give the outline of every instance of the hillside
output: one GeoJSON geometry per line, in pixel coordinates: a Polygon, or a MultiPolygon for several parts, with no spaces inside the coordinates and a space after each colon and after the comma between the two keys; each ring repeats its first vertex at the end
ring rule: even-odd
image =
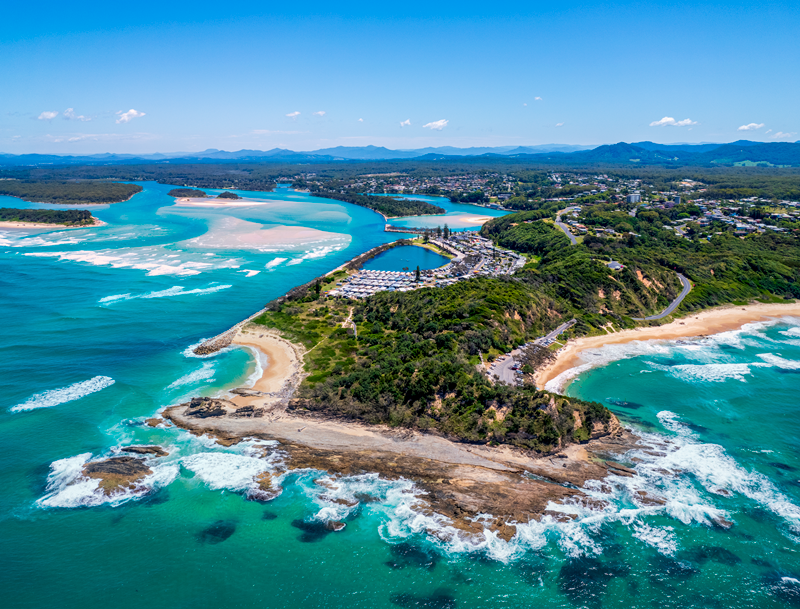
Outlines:
{"type": "Polygon", "coordinates": [[[307,346],[306,369],[309,375],[301,386],[293,407],[361,421],[428,430],[466,441],[507,443],[539,451],[550,451],[604,429],[611,421],[610,413],[600,405],[538,391],[531,384],[522,387],[494,384],[476,369],[480,354],[499,354],[558,326],[563,308],[518,281],[478,278],[447,287],[402,293],[381,292],[359,303],[340,300],[318,300],[314,294],[302,295],[256,318],[255,323],[277,329],[288,339],[307,346]],[[341,325],[352,311],[352,318],[358,328],[358,341],[341,325]]]}

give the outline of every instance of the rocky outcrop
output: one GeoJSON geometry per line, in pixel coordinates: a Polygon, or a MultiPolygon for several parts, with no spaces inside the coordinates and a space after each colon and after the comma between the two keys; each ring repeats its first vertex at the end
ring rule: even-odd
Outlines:
{"type": "Polygon", "coordinates": [[[135,488],[137,483],[153,471],[140,459],[123,455],[122,457],[113,457],[105,460],[87,463],[84,467],[83,474],[87,477],[100,480],[100,486],[106,494],[110,494],[117,490],[128,488],[135,488]]]}
{"type": "Polygon", "coordinates": [[[227,400],[207,397],[193,397],[189,403],[180,405],[188,407],[184,414],[190,417],[198,418],[219,417],[224,416],[230,412],[235,412],[237,409],[236,405],[227,400]]]}
{"type": "Polygon", "coordinates": [[[266,393],[261,391],[245,388],[237,388],[232,390],[231,389],[231,393],[247,397],[261,397],[267,395],[266,393]]]}
{"type": "Polygon", "coordinates": [[[168,456],[169,453],[160,446],[141,446],[136,445],[132,446],[127,446],[120,449],[121,451],[143,455],[152,455],[158,457],[163,457],[168,456]]]}

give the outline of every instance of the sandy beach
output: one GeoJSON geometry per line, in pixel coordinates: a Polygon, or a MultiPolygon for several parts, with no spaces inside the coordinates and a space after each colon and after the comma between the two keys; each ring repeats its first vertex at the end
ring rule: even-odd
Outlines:
{"type": "MultiPolygon", "coordinates": [[[[261,375],[256,380],[251,389],[256,392],[271,393],[279,393],[289,385],[294,386],[299,379],[299,375],[302,370],[302,354],[299,347],[282,338],[277,334],[264,327],[251,325],[247,325],[233,337],[232,343],[254,350],[257,354],[261,368],[261,375]]],[[[239,406],[268,406],[280,400],[278,396],[250,396],[238,395],[231,400],[239,406]]]]}
{"type": "Polygon", "coordinates": [[[48,223],[20,222],[6,221],[0,222],[0,228],[43,229],[61,230],[70,229],[83,229],[104,226],[108,224],[94,217],[94,223],[90,225],[72,226],[48,223]]]}
{"type": "Polygon", "coordinates": [[[789,303],[785,304],[755,304],[742,307],[736,306],[729,306],[705,310],[657,327],[645,327],[610,333],[605,335],[579,338],[568,342],[558,353],[556,361],[535,374],[535,385],[541,389],[549,382],[563,373],[586,363],[581,357],[582,352],[608,345],[629,343],[635,341],[666,340],[703,336],[738,329],[747,323],[762,321],[788,316],[800,316],[800,303],[789,303]]]}

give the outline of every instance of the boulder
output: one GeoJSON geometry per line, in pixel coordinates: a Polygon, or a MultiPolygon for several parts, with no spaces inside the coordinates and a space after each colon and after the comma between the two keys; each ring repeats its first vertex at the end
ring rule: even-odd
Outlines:
{"type": "Polygon", "coordinates": [[[195,397],[187,404],[187,408],[184,414],[191,417],[200,418],[217,417],[227,415],[228,409],[235,410],[236,406],[232,403],[226,400],[206,397],[195,397]]]}
{"type": "Polygon", "coordinates": [[[169,453],[160,446],[141,446],[136,445],[132,446],[121,447],[121,451],[143,455],[153,455],[157,457],[161,457],[168,456],[169,453]]]}
{"type": "Polygon", "coordinates": [[[125,488],[135,488],[135,483],[153,472],[141,459],[133,457],[123,456],[121,457],[113,457],[105,460],[88,463],[84,466],[83,473],[87,477],[100,480],[100,486],[107,494],[111,494],[114,490],[125,488]]]}

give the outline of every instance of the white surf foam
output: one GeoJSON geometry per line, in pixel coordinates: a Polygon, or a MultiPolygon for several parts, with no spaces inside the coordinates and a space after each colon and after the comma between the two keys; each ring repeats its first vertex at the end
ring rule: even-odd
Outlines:
{"type": "Polygon", "coordinates": [[[52,407],[64,403],[77,400],[90,394],[101,390],[114,384],[116,382],[109,377],[103,376],[98,376],[63,388],[46,391],[32,396],[23,403],[14,406],[9,410],[16,412],[42,408],[52,407]]]}
{"type": "Polygon", "coordinates": [[[212,382],[215,373],[214,364],[210,362],[202,363],[202,367],[181,377],[168,386],[168,389],[172,389],[186,385],[200,383],[201,381],[212,382]]]}
{"type": "Polygon", "coordinates": [[[270,261],[265,265],[265,269],[269,270],[273,270],[274,268],[278,266],[282,263],[288,260],[288,258],[282,258],[278,257],[270,261]]]}
{"type": "Polygon", "coordinates": [[[225,259],[217,257],[206,258],[184,252],[177,254],[160,246],[147,247],[111,249],[93,251],[89,250],[51,252],[35,252],[25,253],[26,256],[57,258],[62,261],[82,262],[96,266],[109,266],[113,268],[127,268],[147,271],[150,276],[168,275],[185,276],[196,275],[206,270],[218,268],[238,268],[243,261],[236,259],[225,259]]]}
{"type": "Polygon", "coordinates": [[[215,452],[203,452],[183,458],[181,462],[183,466],[194,473],[212,490],[226,489],[236,491],[243,491],[251,489],[254,485],[254,477],[271,469],[268,461],[250,456],[229,453],[215,452]]]}
{"type": "Polygon", "coordinates": [[[683,364],[661,368],[679,379],[691,382],[723,382],[730,379],[746,382],[746,376],[751,375],[751,367],[768,367],[772,364],[760,362],[752,363],[725,363],[703,364],[683,364]]]}
{"type": "Polygon", "coordinates": [[[655,548],[660,553],[669,556],[674,555],[677,549],[677,539],[672,526],[654,527],[642,522],[637,522],[633,528],[633,536],[648,545],[655,548]]]}
{"type": "Polygon", "coordinates": [[[262,271],[258,270],[248,270],[244,269],[236,272],[242,273],[246,273],[246,277],[251,277],[256,275],[260,273],[262,271]]]}
{"type": "Polygon", "coordinates": [[[182,286],[174,286],[166,290],[154,291],[143,294],[121,294],[109,296],[100,299],[98,303],[107,304],[123,300],[140,299],[150,299],[179,296],[208,294],[231,288],[233,285],[217,285],[212,287],[187,290],[182,286]]]}
{"type": "Polygon", "coordinates": [[[768,364],[784,370],[796,370],[800,369],[800,361],[785,359],[776,354],[765,353],[763,354],[758,354],[758,357],[764,360],[768,364]]]}
{"type": "Polygon", "coordinates": [[[121,489],[109,494],[99,488],[100,480],[86,477],[82,475],[83,466],[91,459],[91,452],[55,461],[51,465],[51,471],[48,477],[47,494],[36,502],[40,507],[63,508],[90,507],[107,503],[115,506],[130,500],[142,497],[156,489],[170,484],[178,476],[179,468],[173,464],[167,464],[151,466],[153,473],[145,477],[132,488],[121,489]]]}

